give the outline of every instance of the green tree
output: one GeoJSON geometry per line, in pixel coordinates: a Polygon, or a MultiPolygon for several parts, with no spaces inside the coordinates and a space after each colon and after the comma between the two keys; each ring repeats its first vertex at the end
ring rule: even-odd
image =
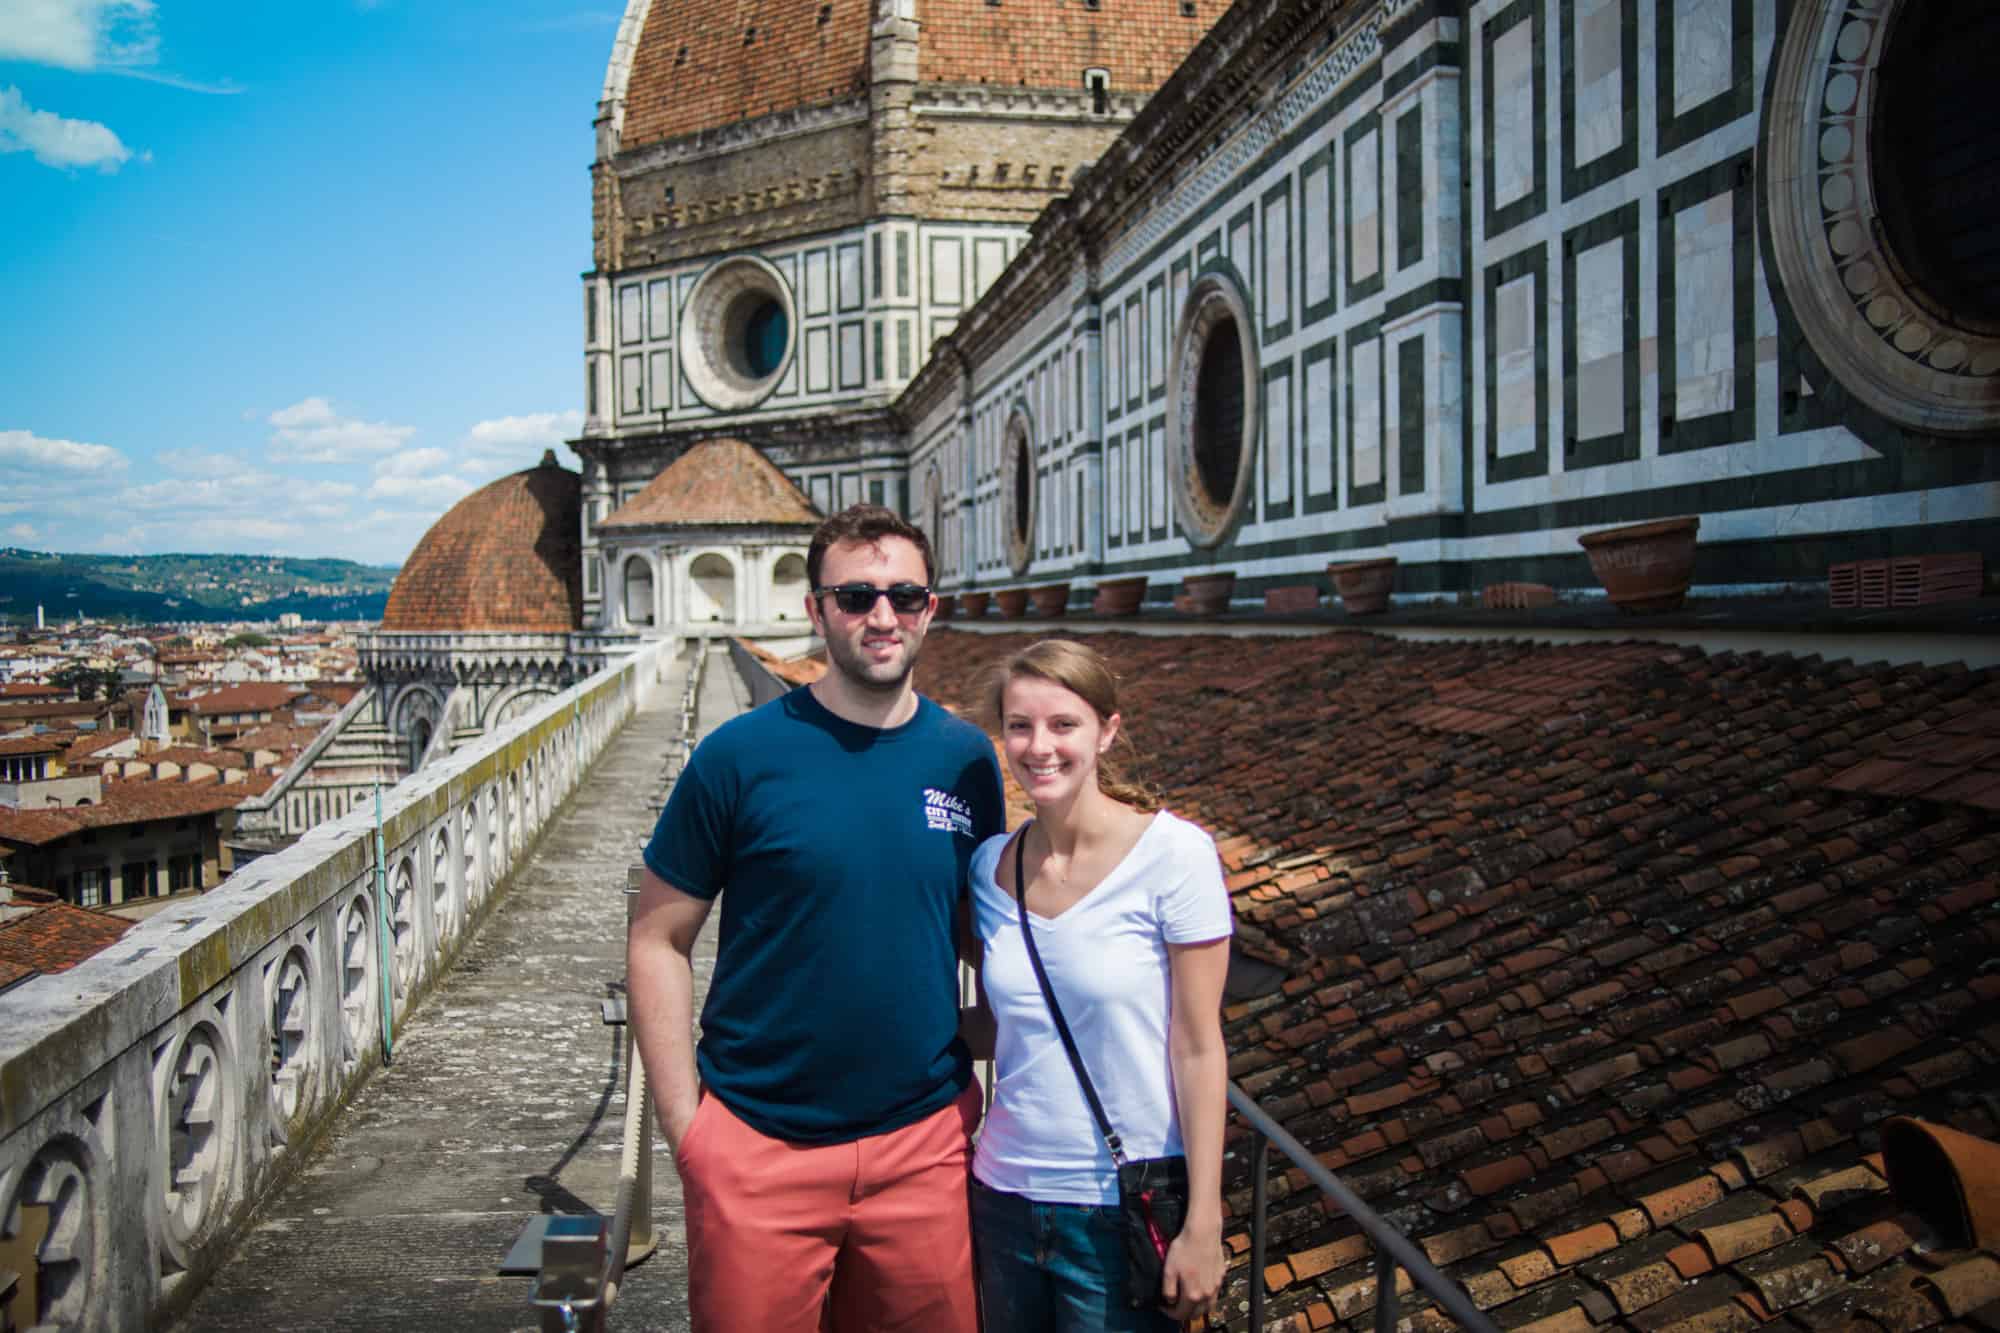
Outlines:
{"type": "Polygon", "coordinates": [[[253,632],[244,632],[231,637],[224,642],[224,648],[260,648],[268,646],[274,641],[266,636],[253,632]]]}
{"type": "Polygon", "coordinates": [[[62,689],[73,691],[80,700],[93,700],[101,694],[108,699],[115,695],[121,675],[114,669],[95,668],[83,662],[70,662],[59,669],[50,676],[51,683],[62,689]]]}

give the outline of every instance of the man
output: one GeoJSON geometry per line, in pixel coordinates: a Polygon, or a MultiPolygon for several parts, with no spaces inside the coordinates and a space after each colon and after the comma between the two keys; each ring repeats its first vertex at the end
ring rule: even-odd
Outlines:
{"type": "Polygon", "coordinates": [[[700,745],[677,781],[645,853],[647,873],[629,938],[628,969],[634,1030],[683,1184],[693,1326],[699,1332],[974,1333],[976,1322],[967,1209],[968,1143],[980,1106],[958,1025],[955,930],[972,849],[1005,824],[998,766],[986,735],[915,693],[910,676],[936,604],[927,536],[882,507],[855,506],[825,521],[808,546],[808,616],[826,643],[830,669],[819,681],[724,724],[700,745]],[[693,941],[718,894],[723,915],[698,1050],[691,1039],[693,941]]]}

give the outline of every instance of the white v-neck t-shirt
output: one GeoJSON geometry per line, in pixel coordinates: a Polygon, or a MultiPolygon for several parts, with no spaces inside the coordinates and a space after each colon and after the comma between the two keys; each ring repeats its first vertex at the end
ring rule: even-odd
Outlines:
{"type": "MultiPolygon", "coordinates": [[[[1096,886],[1053,920],[1028,913],[1037,948],[1087,1070],[1128,1159],[1183,1153],[1167,1047],[1171,1000],[1167,946],[1223,939],[1232,933],[1231,910],[1214,841],[1200,828],[1162,809],[1121,862],[1096,886]]],[[[982,842],[971,863],[975,928],[984,946],[983,983],[997,1021],[994,1097],[979,1136],[973,1171],[982,1184],[1041,1202],[1105,1205],[1118,1203],[1115,1168],[1047,1009],[1022,938],[1011,874],[1004,885],[994,879],[1007,835],[982,842]]]]}

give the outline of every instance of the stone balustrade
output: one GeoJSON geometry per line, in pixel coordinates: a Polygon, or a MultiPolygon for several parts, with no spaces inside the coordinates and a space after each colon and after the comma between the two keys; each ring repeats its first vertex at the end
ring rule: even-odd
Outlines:
{"type": "Polygon", "coordinates": [[[666,640],[646,646],[382,794],[379,821],[372,803],[311,831],[292,847],[256,861],[205,895],[175,904],[127,932],[118,943],[70,971],[31,979],[0,997],[0,1265],[35,1287],[28,1325],[108,1331],[153,1326],[186,1297],[252,1210],[375,1067],[405,1014],[454,957],[468,932],[608,740],[665,678],[678,645],[666,640]]]}

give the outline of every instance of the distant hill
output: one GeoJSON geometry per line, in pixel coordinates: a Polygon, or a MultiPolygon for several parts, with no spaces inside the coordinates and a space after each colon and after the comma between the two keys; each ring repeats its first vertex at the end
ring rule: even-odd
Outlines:
{"type": "Polygon", "coordinates": [[[11,624],[32,623],[39,604],[52,624],[79,614],[95,619],[141,622],[267,620],[292,612],[308,620],[380,620],[397,569],[339,560],[215,554],[170,554],[147,556],[109,556],[42,552],[0,547],[0,621],[11,624]]]}

